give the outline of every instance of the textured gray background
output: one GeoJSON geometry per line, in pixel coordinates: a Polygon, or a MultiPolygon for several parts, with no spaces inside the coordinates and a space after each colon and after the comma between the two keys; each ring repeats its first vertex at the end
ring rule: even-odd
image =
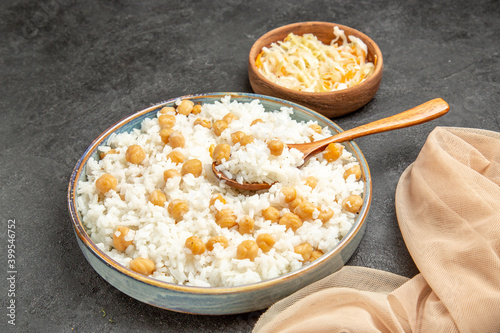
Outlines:
{"type": "Polygon", "coordinates": [[[452,107],[446,116],[430,123],[356,140],[368,160],[373,178],[373,198],[365,236],[349,264],[376,268],[411,277],[418,273],[399,231],[394,206],[394,192],[401,173],[416,157],[428,134],[438,125],[481,128],[500,131],[500,1],[340,1],[267,1],[157,1],[153,0],[133,1],[20,0],[0,2],[0,110],[1,114],[0,187],[0,331],[37,332],[249,332],[261,312],[217,317],[187,315],[154,308],[126,296],[104,281],[88,264],[77,246],[70,223],[66,202],[67,183],[75,163],[92,140],[113,123],[134,112],[167,99],[187,94],[226,91],[251,92],[247,72],[248,51],[255,40],[267,31],[284,24],[310,20],[329,21],[353,27],[366,33],[378,43],[384,55],[385,69],[381,87],[373,101],[355,113],[335,120],[344,129],[399,112],[433,98],[442,96],[452,107]],[[16,299],[16,327],[7,325],[7,222],[16,219],[17,270],[16,299]]]}

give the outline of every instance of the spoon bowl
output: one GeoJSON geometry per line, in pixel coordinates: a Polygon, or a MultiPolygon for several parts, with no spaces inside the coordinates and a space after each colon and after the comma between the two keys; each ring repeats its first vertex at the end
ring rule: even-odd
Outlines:
{"type": "MultiPolygon", "coordinates": [[[[296,149],[302,152],[304,157],[304,162],[311,157],[325,149],[330,143],[338,143],[348,141],[371,134],[379,133],[412,126],[433,120],[447,113],[449,109],[448,103],[439,97],[414,107],[406,111],[359,126],[345,131],[324,139],[307,143],[295,144],[287,144],[287,147],[296,149]]],[[[212,169],[216,177],[227,185],[242,190],[256,191],[268,189],[273,185],[268,183],[240,183],[233,179],[227,177],[217,169],[217,165],[214,161],[212,165],[212,169]]]]}

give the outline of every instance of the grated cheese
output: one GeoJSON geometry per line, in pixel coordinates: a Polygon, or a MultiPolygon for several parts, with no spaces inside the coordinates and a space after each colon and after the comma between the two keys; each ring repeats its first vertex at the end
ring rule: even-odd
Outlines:
{"type": "Polygon", "coordinates": [[[336,26],[333,30],[334,38],[329,45],[323,44],[314,34],[305,34],[301,36],[290,33],[284,40],[271,44],[270,48],[264,47],[257,57],[255,63],[261,74],[273,82],[289,89],[307,92],[325,92],[345,89],[361,83],[374,72],[375,64],[366,60],[367,52],[367,45],[360,39],[353,36],[346,37],[345,32],[336,26]],[[342,40],[341,46],[337,41],[342,40]]]}

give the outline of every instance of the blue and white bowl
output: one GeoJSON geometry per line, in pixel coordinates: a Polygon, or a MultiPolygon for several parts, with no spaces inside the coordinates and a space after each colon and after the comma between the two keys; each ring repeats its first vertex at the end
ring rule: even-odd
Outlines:
{"type": "Polygon", "coordinates": [[[114,124],[93,141],[78,161],[71,176],[68,191],[68,206],[77,242],[88,262],[109,283],[126,294],[140,301],[158,307],[179,312],[198,314],[219,315],[243,313],[266,308],[283,298],[308,285],[340,269],[349,259],[361,241],[365,228],[365,221],[369,210],[372,194],[371,190],[372,182],[367,162],[358,146],[353,142],[344,143],[346,147],[360,163],[363,179],[365,183],[363,205],[350,231],[332,250],[310,264],[290,273],[262,282],[232,287],[200,287],[179,285],[162,281],[139,274],[118,263],[96,246],[85,230],[77,205],[76,192],[78,181],[86,179],[86,165],[90,157],[98,158],[97,148],[106,143],[111,134],[126,132],[139,127],[144,118],[155,117],[159,109],[166,106],[173,106],[177,99],[188,99],[198,103],[213,103],[228,95],[234,100],[243,103],[258,99],[268,111],[290,106],[293,110],[292,118],[301,121],[315,120],[323,127],[328,126],[332,132],[342,132],[341,128],[329,119],[303,106],[280,99],[261,95],[245,93],[208,93],[174,98],[133,114],[114,124]]]}

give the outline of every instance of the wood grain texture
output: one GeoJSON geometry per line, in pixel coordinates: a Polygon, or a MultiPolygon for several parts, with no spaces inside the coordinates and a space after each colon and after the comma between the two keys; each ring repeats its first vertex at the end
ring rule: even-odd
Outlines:
{"type": "Polygon", "coordinates": [[[366,104],[373,98],[381,83],[383,70],[383,59],[381,51],[375,42],[362,32],[349,27],[333,23],[312,21],[286,25],[270,31],[258,39],[253,45],[249,53],[248,72],[251,86],[255,93],[277,97],[297,103],[310,108],[330,118],[338,117],[357,110],[366,104]],[[343,30],[347,36],[354,36],[360,38],[367,45],[368,51],[367,60],[375,64],[375,71],[367,80],[353,87],[343,90],[328,92],[303,92],[285,88],[270,81],[259,72],[255,64],[255,60],[263,47],[268,47],[274,42],[282,40],[290,33],[300,35],[311,33],[324,43],[330,43],[334,36],[333,29],[336,25],[343,30]]]}
{"type": "Polygon", "coordinates": [[[364,136],[393,130],[421,124],[435,119],[445,114],[449,111],[449,106],[447,102],[440,98],[436,98],[419,105],[400,113],[365,124],[345,131],[324,139],[307,143],[297,144],[287,144],[288,148],[294,148],[302,152],[305,160],[323,150],[331,143],[336,143],[348,141],[364,136]]]}

